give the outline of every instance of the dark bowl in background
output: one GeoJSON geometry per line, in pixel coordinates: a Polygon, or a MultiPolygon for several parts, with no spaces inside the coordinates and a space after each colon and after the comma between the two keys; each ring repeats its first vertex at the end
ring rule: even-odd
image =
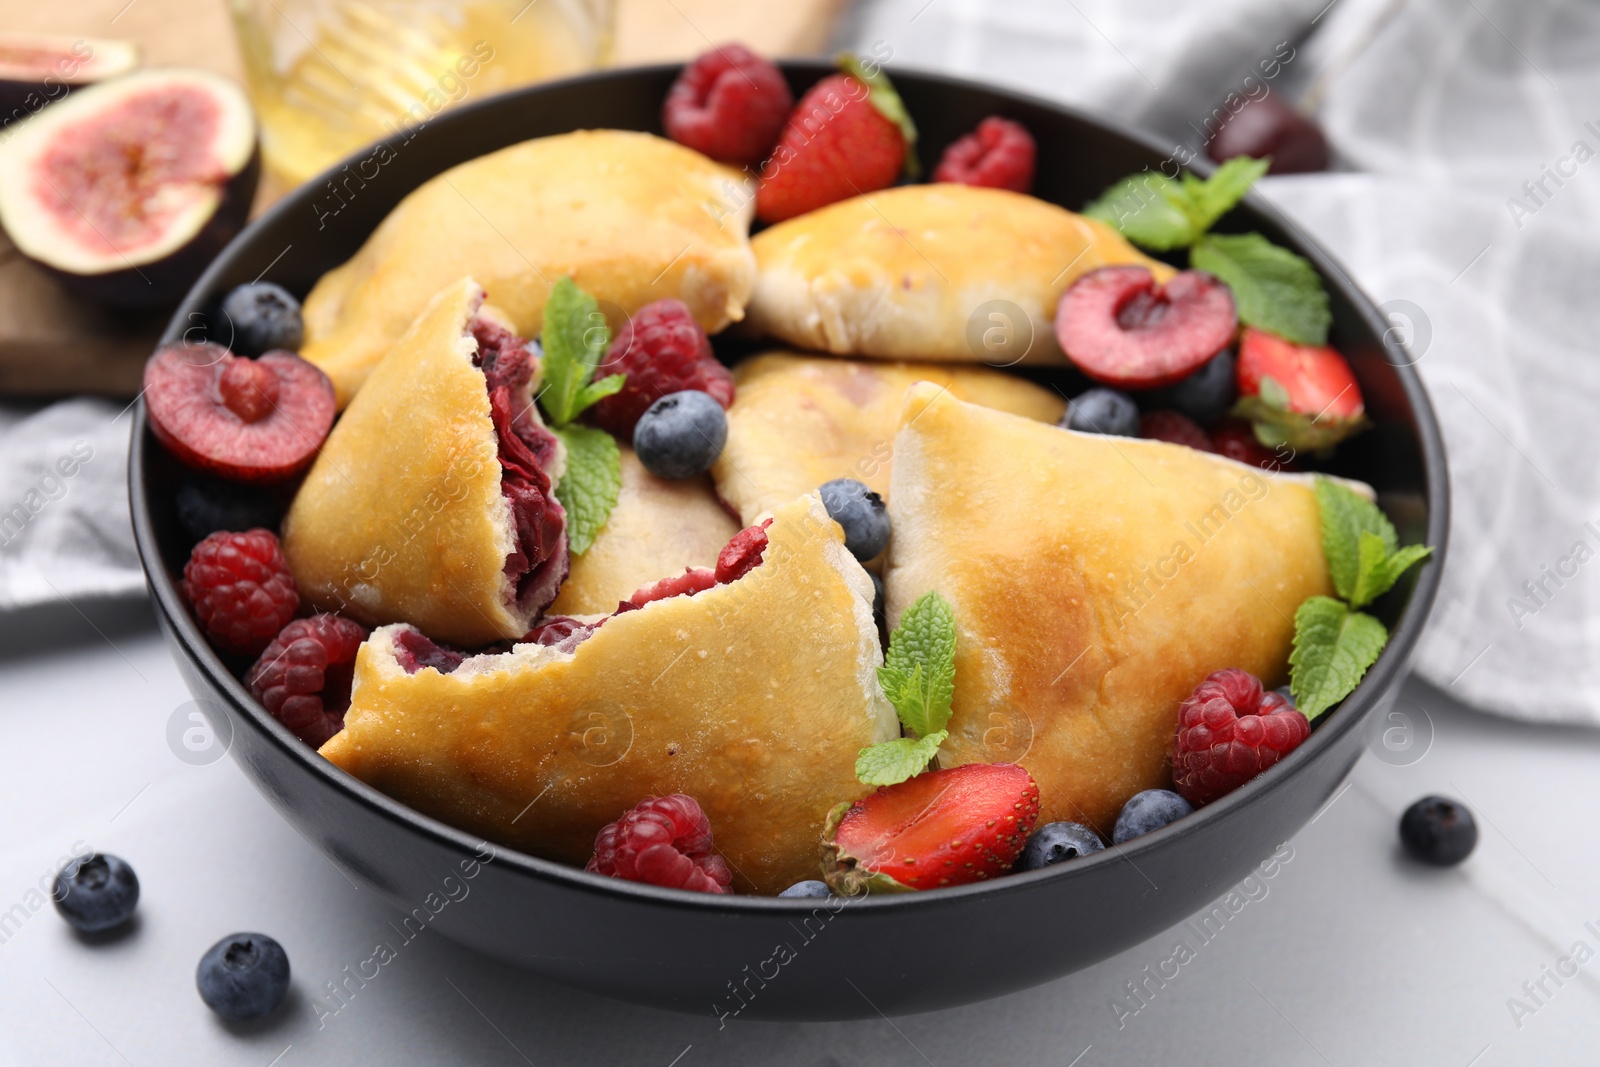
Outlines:
{"type": "MultiPolygon", "coordinates": [[[[696,894],[607,879],[504,848],[477,870],[468,898],[439,912],[429,923],[454,940],[561,982],[625,999],[682,1011],[754,1018],[833,1019],[922,1011],[988,998],[1081,969],[1167,929],[1223,893],[1301,827],[1333,793],[1360,755],[1364,721],[1400,681],[1437,590],[1447,529],[1447,484],[1442,440],[1421,381],[1377,310],[1340,267],[1255,194],[1226,219],[1225,229],[1255,229],[1309,257],[1326,279],[1334,314],[1332,341],[1353,363],[1375,428],[1343,445],[1332,469],[1373,484],[1405,541],[1435,545],[1434,557],[1379,605],[1393,639],[1359,687],[1281,766],[1192,816],[1120,847],[1049,869],[959,888],[839,902],[696,894]]],[[[261,709],[192,622],[176,585],[191,545],[176,519],[173,495],[183,472],[150,437],[142,402],[133,429],[129,488],[137,543],[163,626],[188,687],[231,739],[233,756],[281,813],[349,875],[409,912],[484,853],[480,840],[397,803],[323,760],[261,709]]],[[[303,296],[322,272],[346,260],[406,192],[452,165],[525,139],[593,126],[659,131],[659,106],[678,67],[662,66],[601,73],[506,94],[439,115],[410,137],[389,141],[394,158],[377,167],[370,149],[289,195],[228,246],[187,296],[164,338],[176,342],[221,292],[263,275],[303,296]]],[[[921,129],[924,163],[986,115],[1000,113],[1026,124],[1039,141],[1038,196],[1075,209],[1128,173],[1159,167],[1171,151],[1146,136],[1059,105],[947,77],[896,71],[894,80],[921,129]]],[[[783,65],[798,93],[832,69],[815,61],[783,65]]],[[[1065,370],[1058,383],[1070,392],[1077,380],[1065,370]]]]}

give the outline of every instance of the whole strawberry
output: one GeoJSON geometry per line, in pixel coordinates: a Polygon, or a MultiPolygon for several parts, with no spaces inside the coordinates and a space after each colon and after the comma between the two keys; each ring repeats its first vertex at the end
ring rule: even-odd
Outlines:
{"type": "Polygon", "coordinates": [[[676,793],[665,797],[647,797],[619,819],[603,827],[596,837],[594,854],[585,868],[589,872],[666,887],[721,894],[727,892],[732,875],[725,861],[714,851],[709,820],[693,797],[676,793]]]}
{"type": "Polygon", "coordinates": [[[1277,692],[1263,690],[1260,680],[1245,670],[1227,669],[1211,673],[1180,706],[1173,760],[1173,776],[1178,793],[1197,807],[1218,799],[1278,762],[1309,736],[1310,728],[1307,718],[1277,692]]]}
{"type": "Polygon", "coordinates": [[[1039,787],[1025,769],[1013,764],[969,764],[922,773],[896,785],[884,786],[853,804],[840,804],[829,814],[822,840],[823,867],[828,884],[840,895],[853,895],[864,891],[891,892],[961,885],[1006,874],[1021,853],[1040,813],[1039,787]]]}
{"type": "Polygon", "coordinates": [[[1367,425],[1362,394],[1349,363],[1332,347],[1297,344],[1279,336],[1252,328],[1245,329],[1240,343],[1236,374],[1240,399],[1234,411],[1252,422],[1258,441],[1271,448],[1285,443],[1299,451],[1324,451],[1367,425]]]}
{"type": "Polygon", "coordinates": [[[216,532],[197,543],[184,569],[182,588],[203,631],[214,646],[226,653],[257,657],[298,611],[299,592],[275,534],[262,528],[241,532],[216,532]]]}
{"type": "Polygon", "coordinates": [[[342,728],[344,715],[349,706],[356,655],[368,632],[352,620],[331,614],[320,614],[289,622],[271,642],[245,676],[247,687],[270,713],[310,746],[319,747],[342,728]]]}
{"type": "Polygon", "coordinates": [[[892,186],[904,170],[914,169],[915,128],[897,93],[881,70],[870,72],[852,57],[845,57],[846,72],[824,78],[808,91],[790,116],[777,145],[762,170],[757,195],[756,215],[765,222],[779,222],[845,199],[892,186]]]}
{"type": "Polygon", "coordinates": [[[685,67],[668,92],[663,108],[663,126],[670,139],[727,164],[760,164],[771,150],[793,106],[792,94],[779,68],[739,43],[728,43],[708,50],[685,67]]]}

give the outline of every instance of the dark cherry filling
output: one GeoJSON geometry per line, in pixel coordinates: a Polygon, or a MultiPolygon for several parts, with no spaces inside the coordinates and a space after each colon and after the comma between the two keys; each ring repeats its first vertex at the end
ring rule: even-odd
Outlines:
{"type": "Polygon", "coordinates": [[[427,667],[432,667],[445,674],[453,672],[466,658],[464,654],[441,646],[416,629],[400,630],[393,636],[397,662],[408,675],[427,667]]]}
{"type": "Polygon", "coordinates": [[[564,510],[556,500],[545,468],[555,459],[557,438],[535,420],[531,402],[523,402],[532,373],[532,357],[523,343],[510,331],[481,317],[474,320],[472,330],[479,349],[473,362],[483,370],[499,447],[498,457],[502,470],[502,492],[510,505],[518,544],[507,557],[504,570],[515,590],[515,607],[520,613],[534,614],[553,602],[570,568],[564,510]]]}

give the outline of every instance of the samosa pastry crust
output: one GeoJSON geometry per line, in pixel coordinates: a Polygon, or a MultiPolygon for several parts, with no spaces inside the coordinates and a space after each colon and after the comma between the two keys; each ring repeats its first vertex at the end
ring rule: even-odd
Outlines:
{"type": "Polygon", "coordinates": [[[283,548],[304,598],[319,609],[341,612],[369,624],[408,621],[438,640],[470,647],[522,636],[530,619],[511,607],[516,592],[504,569],[517,544],[510,507],[503,496],[497,437],[484,372],[472,364],[478,346],[470,327],[483,299],[482,289],[468,277],[441,291],[384,360],[357,401],[340,417],[297,494],[283,526],[283,548]]]}
{"type": "Polygon", "coordinates": [[[728,860],[738,889],[772,894],[817,872],[817,839],[829,808],[867,792],[853,774],[858,749],[898,735],[897,720],[875,677],[880,658],[869,577],[843,547],[842,534],[814,496],[778,508],[763,563],[738,581],[612,617],[571,652],[522,644],[509,654],[471,659],[448,676],[428,667],[408,676],[394,658],[395,627],[377,631],[358,654],[353,697],[344,727],[319,751],[340,767],[419,811],[494,841],[578,866],[589,860],[596,832],[647,796],[683,792],[696,798],[710,819],[717,850],[728,860]]]}
{"type": "Polygon", "coordinates": [[[926,384],[913,387],[896,443],[890,509],[894,531],[885,578],[890,623],[920,595],[936,589],[952,603],[958,628],[954,713],[940,757],[945,763],[1021,762],[1041,786],[1041,820],[1088,822],[1108,836],[1121,804],[1141,789],[1170,786],[1170,755],[1180,702],[1214,669],[1243,667],[1271,687],[1284,681],[1296,609],[1307,596],[1331,594],[1318,511],[1311,485],[1174,444],[1064,431],[961,402],[926,384]]]}
{"type": "Polygon", "coordinates": [[[887,498],[889,490],[893,437],[900,421],[906,390],[917,381],[931,381],[961,399],[1053,424],[1067,406],[1060,394],[994,369],[943,364],[862,361],[769,352],[749,359],[735,367],[736,400],[728,412],[729,432],[725,448],[713,468],[719,494],[748,522],[778,504],[838,478],[854,478],[887,498]]]}
{"type": "Polygon", "coordinates": [[[722,202],[738,173],[684,147],[649,134],[612,130],[588,130],[527,141],[458,165],[415,189],[387,216],[352,259],[322,277],[304,302],[305,356],[333,379],[341,405],[347,404],[392,343],[438,290],[465,274],[477,278],[524,338],[538,336],[549,288],[564,274],[603,303],[629,315],[649,302],[671,296],[685,301],[702,326],[713,332],[741,318],[754,282],[754,261],[747,238],[751,203],[730,211],[722,202]]]}
{"type": "Polygon", "coordinates": [[[1111,227],[1033,197],[1007,191],[954,184],[901,186],[846,200],[770,227],[751,240],[759,269],[746,329],[809,349],[877,358],[991,363],[995,365],[1065,363],[1052,323],[1061,295],[1080,275],[1105,265],[1143,264],[1163,282],[1173,270],[1139,253],[1111,227]]]}

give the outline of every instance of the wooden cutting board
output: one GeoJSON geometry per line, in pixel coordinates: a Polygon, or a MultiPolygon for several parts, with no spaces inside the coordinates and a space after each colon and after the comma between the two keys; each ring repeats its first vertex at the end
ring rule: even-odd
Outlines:
{"type": "MultiPolygon", "coordinates": [[[[22,258],[0,233],[0,396],[31,397],[81,393],[130,396],[138,391],[144,361],[165,326],[166,311],[134,316],[112,311],[66,293],[48,276],[22,258]]],[[[801,55],[824,50],[845,0],[786,0],[781,4],[733,0],[619,0],[615,63],[624,65],[684,59],[713,44],[736,39],[767,55],[801,55]]],[[[0,28],[131,39],[141,45],[146,65],[202,66],[238,79],[241,69],[225,0],[72,0],[65,4],[41,4],[34,0],[0,0],[0,28]]],[[[256,208],[273,198],[276,190],[263,187],[256,208]]]]}

